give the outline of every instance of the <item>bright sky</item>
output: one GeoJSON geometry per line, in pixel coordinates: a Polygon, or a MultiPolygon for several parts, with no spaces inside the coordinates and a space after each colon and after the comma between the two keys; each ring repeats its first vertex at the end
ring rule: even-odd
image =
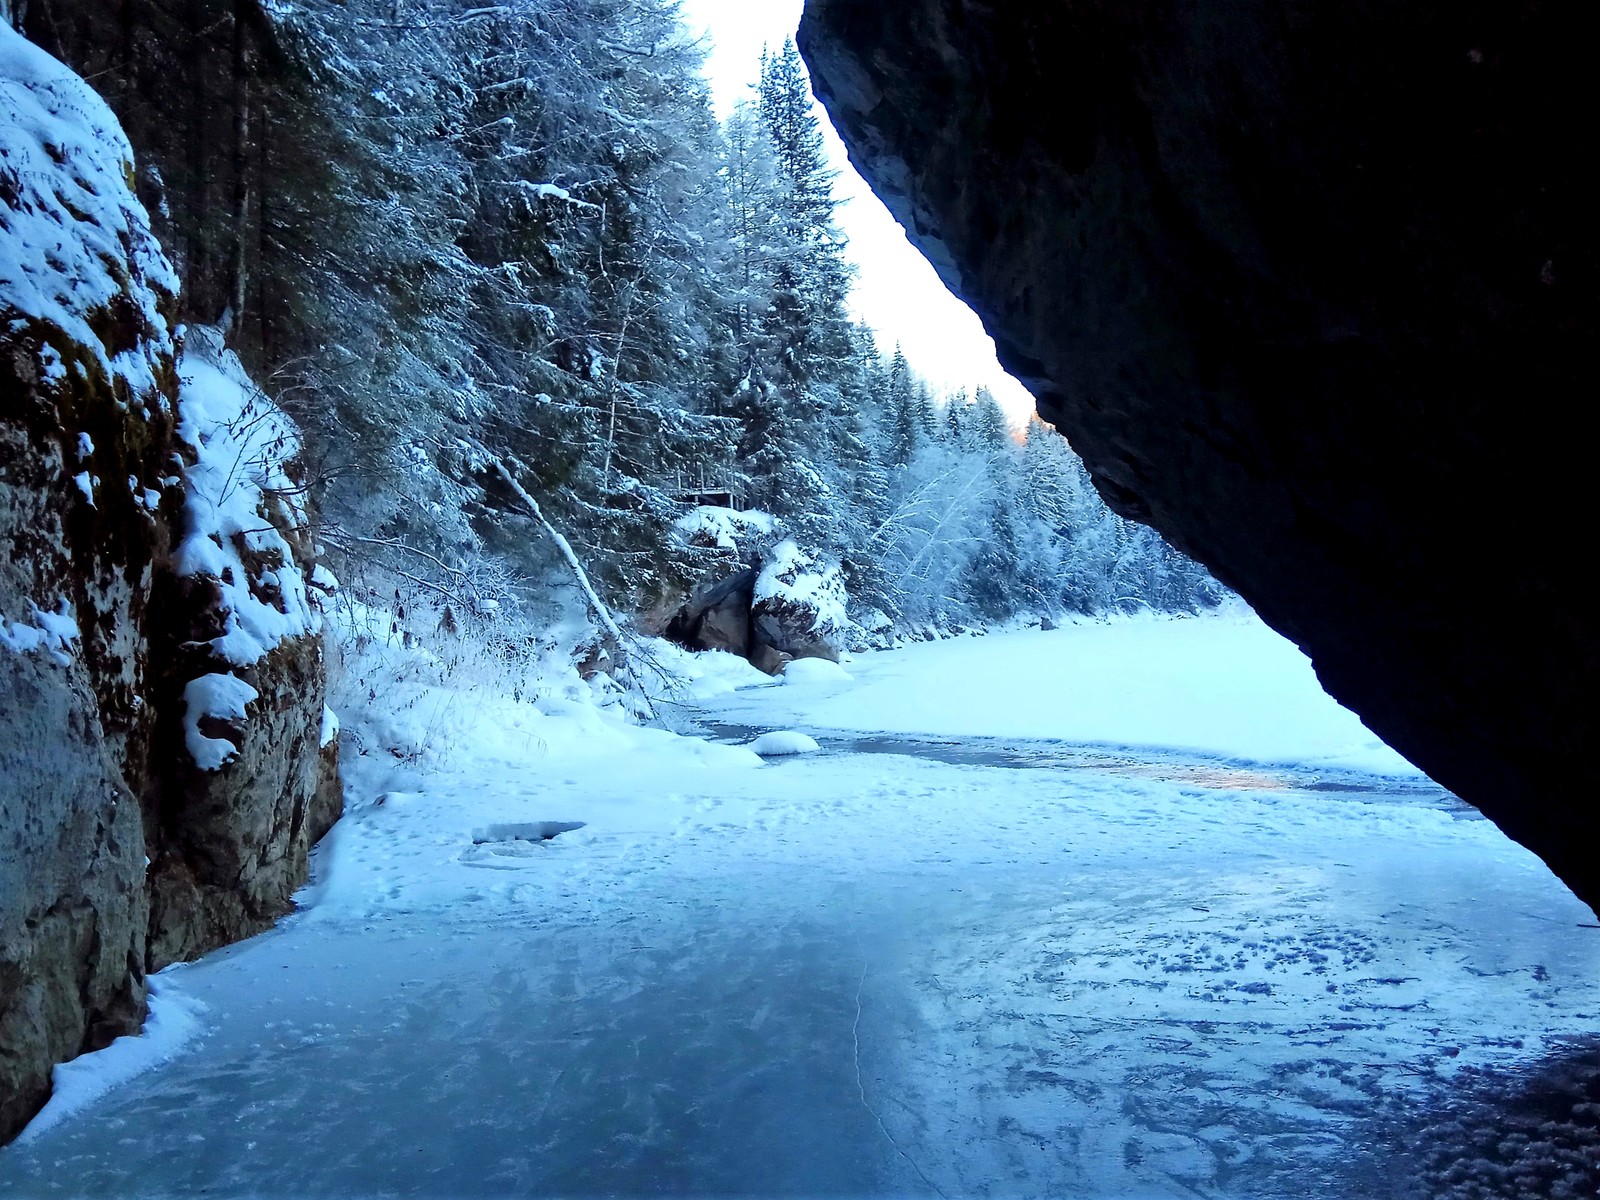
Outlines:
{"type": "MultiPolygon", "coordinates": [[[[837,218],[850,243],[849,256],[859,266],[854,301],[855,314],[874,330],[886,354],[899,343],[914,369],[938,389],[948,391],[987,385],[1019,427],[1034,410],[1033,398],[1000,368],[993,345],[976,316],[948,290],[861,177],[851,168],[844,148],[819,106],[830,156],[840,175],[835,189],[843,201],[837,218]]],[[[692,30],[705,32],[710,53],[706,68],[719,114],[726,117],[740,99],[753,98],[763,46],[779,49],[798,27],[804,0],[684,0],[683,13],[692,30]]]]}

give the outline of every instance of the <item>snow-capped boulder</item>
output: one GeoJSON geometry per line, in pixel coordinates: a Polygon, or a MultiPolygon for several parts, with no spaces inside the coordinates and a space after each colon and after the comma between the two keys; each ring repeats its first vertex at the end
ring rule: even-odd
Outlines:
{"type": "MultiPolygon", "coordinates": [[[[763,567],[740,569],[701,585],[681,606],[665,631],[668,637],[693,650],[723,650],[743,657],[768,675],[778,675],[793,660],[821,657],[835,662],[855,630],[847,614],[848,598],[840,568],[799,547],[794,540],[785,538],[767,550],[763,567]]],[[[722,528],[702,522],[693,526],[697,530],[722,528]]]]}
{"type": "Polygon", "coordinates": [[[749,749],[763,758],[778,758],[799,756],[819,752],[821,747],[815,739],[806,734],[796,731],[782,730],[764,733],[749,743],[749,749]]]}
{"type": "Polygon", "coordinates": [[[841,569],[800,548],[791,538],[775,546],[755,583],[751,610],[754,641],[792,659],[819,658],[837,661],[851,627],[847,613],[848,601],[841,569]]]}
{"type": "Polygon", "coordinates": [[[821,688],[836,690],[849,686],[853,681],[852,676],[837,662],[821,658],[807,658],[791,662],[784,668],[782,682],[787,686],[821,688]]]}
{"type": "Polygon", "coordinates": [[[638,617],[639,628],[648,634],[662,634],[688,648],[730,651],[746,658],[750,650],[748,611],[755,573],[746,573],[750,563],[761,559],[777,536],[777,522],[769,513],[703,505],[691,509],[674,523],[671,541],[672,553],[662,592],[655,602],[645,605],[638,617]]]}

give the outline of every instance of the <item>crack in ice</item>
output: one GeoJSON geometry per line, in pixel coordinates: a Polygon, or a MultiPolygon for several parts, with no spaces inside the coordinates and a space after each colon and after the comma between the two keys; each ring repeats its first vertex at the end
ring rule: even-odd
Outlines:
{"type": "Polygon", "coordinates": [[[864,964],[855,997],[855,1013],[852,1025],[853,1063],[858,1092],[862,1105],[873,1118],[879,1130],[886,1140],[911,1167],[927,1186],[943,1200],[948,1200],[945,1193],[929,1177],[889,1131],[882,1117],[867,1099],[862,1073],[860,1055],[859,1026],[862,1014],[862,995],[869,966],[864,964]]]}

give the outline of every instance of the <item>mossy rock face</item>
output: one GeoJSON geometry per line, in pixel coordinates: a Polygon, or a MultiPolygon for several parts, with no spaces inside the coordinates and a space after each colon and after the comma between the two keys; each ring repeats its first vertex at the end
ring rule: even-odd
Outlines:
{"type": "MultiPolygon", "coordinates": [[[[220,632],[217,581],[176,575],[171,553],[184,518],[184,475],[193,457],[177,435],[180,396],[176,280],[131,189],[132,155],[112,115],[84,83],[0,24],[0,95],[14,110],[0,131],[0,464],[0,762],[0,1144],[15,1135],[49,1098],[52,1066],[138,1030],[146,1012],[146,972],[258,931],[290,908],[292,892],[306,880],[308,850],[338,816],[337,747],[320,746],[326,671],[320,633],[290,638],[241,673],[260,695],[235,730],[240,754],[221,771],[202,771],[184,749],[184,682],[216,668],[193,643],[220,632]]],[[[260,516],[280,529],[300,569],[309,571],[315,538],[279,497],[265,497],[260,516]]],[[[282,563],[250,563],[251,576],[282,563]]]]}
{"type": "Polygon", "coordinates": [[[237,756],[217,771],[202,771],[186,756],[176,724],[164,724],[160,760],[170,766],[159,783],[160,833],[150,872],[151,902],[148,966],[153,971],[263,931],[293,908],[292,895],[308,878],[308,852],[340,814],[336,746],[328,753],[320,746],[327,666],[321,637],[309,636],[286,641],[250,668],[236,671],[259,695],[243,720],[205,729],[209,736],[228,738],[238,746],[237,756]]]}
{"type": "Polygon", "coordinates": [[[8,553],[0,557],[0,1141],[14,1134],[48,1098],[52,1066],[138,1029],[145,1013],[146,845],[139,798],[148,781],[148,749],[155,730],[152,663],[143,629],[179,495],[160,483],[173,472],[177,377],[169,320],[177,303],[171,274],[131,197],[85,212],[70,202],[78,190],[117,188],[125,173],[115,160],[98,180],[93,149],[110,136],[68,78],[47,78],[42,65],[31,83],[35,125],[25,113],[6,133],[7,160],[57,163],[58,174],[10,169],[0,181],[0,236],[10,239],[13,256],[0,282],[0,534],[8,553]],[[91,254],[101,276],[83,290],[105,302],[73,307],[78,279],[52,280],[49,271],[91,254]],[[79,126],[65,124],[75,106],[82,108],[79,126]],[[63,144],[49,140],[60,116],[63,144]]]}

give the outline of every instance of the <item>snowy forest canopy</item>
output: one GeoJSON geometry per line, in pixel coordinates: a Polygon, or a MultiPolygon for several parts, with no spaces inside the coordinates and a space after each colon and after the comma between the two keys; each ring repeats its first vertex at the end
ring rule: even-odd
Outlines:
{"type": "Polygon", "coordinates": [[[349,577],[400,581],[473,612],[515,615],[546,628],[575,609],[563,548],[523,501],[535,501],[612,606],[660,629],[693,587],[789,540],[842,584],[856,640],[1067,612],[1194,609],[1216,603],[1220,586],[1152,533],[1107,511],[1067,443],[1037,421],[1019,436],[989,393],[941,397],[849,315],[851,276],[818,118],[793,44],[769,53],[752,99],[719,123],[700,72],[703,56],[671,0],[520,0],[484,7],[442,0],[203,0],[123,5],[119,28],[63,29],[145,154],[139,187],[184,275],[186,319],[222,326],[258,381],[305,428],[325,543],[349,577]],[[694,537],[693,507],[709,500],[772,516],[738,523],[740,539],[694,537]]]}

